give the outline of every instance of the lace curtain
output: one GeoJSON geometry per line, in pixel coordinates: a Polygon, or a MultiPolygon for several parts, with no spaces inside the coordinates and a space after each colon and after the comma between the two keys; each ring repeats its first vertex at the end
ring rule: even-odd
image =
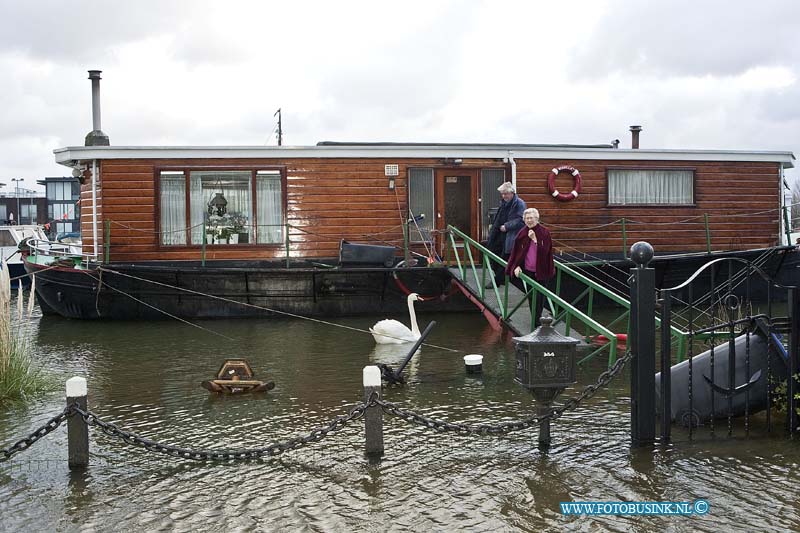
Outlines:
{"type": "Polygon", "coordinates": [[[160,187],[161,241],[163,245],[186,245],[186,233],[185,186],[185,175],[181,173],[162,173],[160,179],[160,187]]]}
{"type": "Polygon", "coordinates": [[[612,205],[644,204],[649,205],[682,205],[694,203],[693,189],[694,177],[694,170],[682,170],[608,169],[608,203],[612,205]]]}

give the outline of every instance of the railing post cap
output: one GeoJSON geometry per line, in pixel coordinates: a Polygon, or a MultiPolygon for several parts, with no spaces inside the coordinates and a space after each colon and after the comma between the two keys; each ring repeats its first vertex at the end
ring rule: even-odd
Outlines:
{"type": "Polygon", "coordinates": [[[76,376],[71,378],[66,381],[66,397],[81,397],[87,395],[87,382],[85,378],[76,376]]]}
{"type": "Polygon", "coordinates": [[[364,367],[363,372],[363,387],[381,387],[381,372],[379,367],[373,365],[364,367]]]}

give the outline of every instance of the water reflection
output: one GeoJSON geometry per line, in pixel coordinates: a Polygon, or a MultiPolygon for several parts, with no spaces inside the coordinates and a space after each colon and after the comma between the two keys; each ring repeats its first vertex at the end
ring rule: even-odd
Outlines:
{"type": "MultiPolygon", "coordinates": [[[[363,427],[356,423],[316,444],[290,452],[273,461],[209,465],[153,455],[92,430],[91,465],[86,474],[70,474],[66,467],[66,433],[60,429],[0,468],[0,502],[5,528],[128,530],[283,530],[368,531],[378,529],[532,531],[555,529],[612,530],[717,530],[721,527],[754,530],[800,530],[795,488],[800,480],[800,454],[795,443],[782,437],[688,442],[677,428],[675,445],[651,450],[629,449],[630,397],[626,374],[552,425],[553,445],[546,455],[537,451],[535,429],[492,438],[436,433],[387,416],[385,426],[386,455],[378,465],[370,465],[363,456],[363,427]],[[566,518],[559,515],[559,501],[689,500],[708,497],[713,512],[705,517],[636,520],[622,517],[566,518]],[[32,461],[48,461],[41,469],[32,461]]],[[[44,317],[29,324],[38,363],[64,377],[78,373],[89,379],[90,407],[102,417],[150,439],[195,448],[260,447],[306,434],[344,412],[362,397],[362,367],[380,362],[398,368],[411,345],[376,345],[371,336],[319,324],[285,320],[198,321],[203,328],[225,334],[230,340],[178,323],[92,323],[44,317]],[[245,357],[260,378],[275,380],[276,388],[266,394],[216,398],[200,387],[227,357],[245,357]]],[[[408,384],[383,390],[386,399],[436,418],[472,423],[517,420],[534,414],[532,395],[513,383],[515,359],[510,339],[491,329],[479,314],[423,316],[438,323],[428,342],[457,352],[424,346],[404,371],[408,384]],[[484,354],[483,375],[465,376],[463,354],[484,354]]],[[[61,391],[29,405],[0,411],[0,443],[5,445],[63,408],[61,391]]],[[[561,399],[574,396],[605,369],[604,360],[594,360],[579,369],[579,383],[564,392],[561,399]]],[[[339,319],[344,326],[366,330],[375,318],[339,319]]]]}

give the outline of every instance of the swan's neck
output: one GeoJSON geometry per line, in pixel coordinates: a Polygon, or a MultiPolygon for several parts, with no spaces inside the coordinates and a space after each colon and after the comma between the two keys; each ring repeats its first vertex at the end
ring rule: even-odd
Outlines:
{"type": "Polygon", "coordinates": [[[408,298],[408,306],[410,318],[411,325],[411,329],[412,333],[416,336],[420,336],[420,331],[417,322],[414,306],[414,300],[408,298]]]}

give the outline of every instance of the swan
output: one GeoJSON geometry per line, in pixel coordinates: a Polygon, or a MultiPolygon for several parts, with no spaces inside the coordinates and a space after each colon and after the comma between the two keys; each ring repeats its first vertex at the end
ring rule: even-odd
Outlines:
{"type": "Polygon", "coordinates": [[[421,335],[417,322],[413,302],[417,300],[424,301],[417,293],[410,293],[407,298],[408,307],[411,325],[410,329],[397,320],[389,319],[379,320],[370,330],[377,344],[400,344],[409,342],[413,342],[419,339],[421,335]]]}

